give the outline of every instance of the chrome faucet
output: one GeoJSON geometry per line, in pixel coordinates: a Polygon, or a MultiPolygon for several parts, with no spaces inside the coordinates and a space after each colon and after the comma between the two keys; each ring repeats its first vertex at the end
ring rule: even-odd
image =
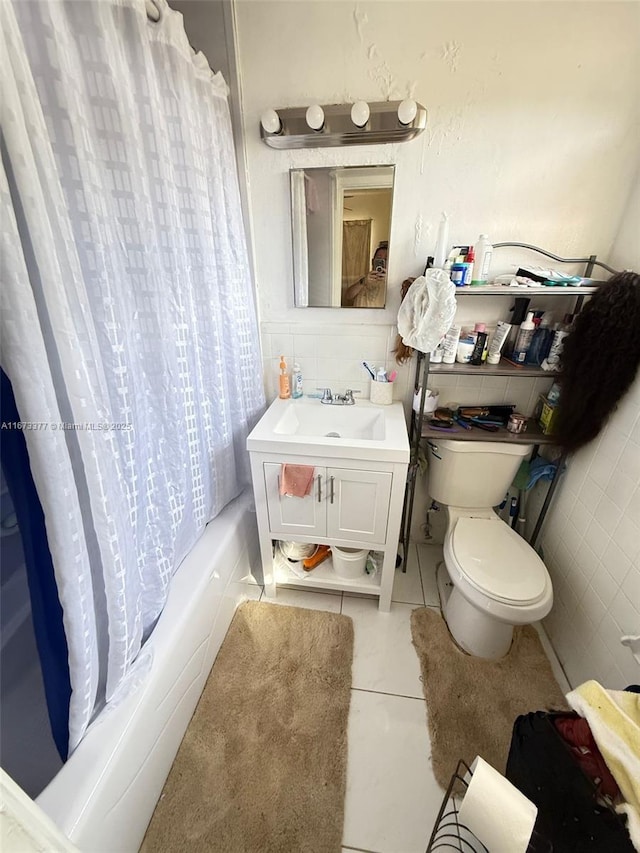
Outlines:
{"type": "Polygon", "coordinates": [[[355,405],[355,400],[353,396],[354,393],[360,393],[360,391],[354,391],[348,388],[343,395],[337,394],[333,395],[330,388],[321,388],[317,390],[322,391],[321,403],[331,405],[355,405]]]}

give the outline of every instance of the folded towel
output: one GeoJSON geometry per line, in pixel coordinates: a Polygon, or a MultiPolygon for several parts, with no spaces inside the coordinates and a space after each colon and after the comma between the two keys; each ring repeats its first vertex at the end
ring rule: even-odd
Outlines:
{"type": "Polygon", "coordinates": [[[315,470],[313,466],[288,464],[284,462],[281,467],[280,486],[280,495],[299,497],[304,497],[310,494],[312,489],[315,470]]]}
{"type": "Polygon", "coordinates": [[[640,695],[631,692],[606,690],[596,681],[591,680],[584,683],[566,696],[569,705],[588,722],[595,741],[625,800],[616,810],[627,815],[627,826],[634,848],[640,852],[640,695]]]}

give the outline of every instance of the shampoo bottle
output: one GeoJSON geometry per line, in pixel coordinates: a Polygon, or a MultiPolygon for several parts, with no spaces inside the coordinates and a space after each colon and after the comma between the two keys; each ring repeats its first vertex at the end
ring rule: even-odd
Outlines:
{"type": "Polygon", "coordinates": [[[300,367],[298,363],[294,363],[293,373],[292,376],[293,382],[292,397],[297,399],[303,397],[303,380],[301,371],[300,367]]]}
{"type": "Polygon", "coordinates": [[[280,399],[289,399],[291,395],[289,376],[288,376],[286,363],[283,356],[281,354],[279,382],[279,395],[280,399]]]}
{"type": "Polygon", "coordinates": [[[525,362],[529,348],[530,348],[536,326],[533,321],[534,313],[529,312],[525,321],[520,326],[513,353],[512,360],[517,363],[522,364],[525,362]]]}

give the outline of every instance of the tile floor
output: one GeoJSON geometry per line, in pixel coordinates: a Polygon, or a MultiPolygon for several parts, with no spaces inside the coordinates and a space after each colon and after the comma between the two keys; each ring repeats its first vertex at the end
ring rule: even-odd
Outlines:
{"type": "MultiPolygon", "coordinates": [[[[348,763],[343,850],[364,853],[424,853],[443,797],[431,769],[431,754],[418,660],[411,642],[410,617],[412,609],[425,605],[440,609],[434,570],[442,557],[442,547],[426,544],[411,544],[407,573],[396,572],[390,613],[379,613],[377,598],[346,593],[279,588],[274,603],[340,612],[353,618],[355,633],[352,694],[348,733],[348,763]]],[[[563,690],[569,688],[544,636],[543,640],[563,690]]]]}

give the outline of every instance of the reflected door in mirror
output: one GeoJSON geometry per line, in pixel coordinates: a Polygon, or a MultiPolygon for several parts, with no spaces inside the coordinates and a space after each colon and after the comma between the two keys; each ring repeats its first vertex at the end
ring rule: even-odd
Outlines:
{"type": "Polygon", "coordinates": [[[389,166],[319,168],[291,171],[292,223],[294,259],[295,304],[299,307],[383,308],[386,300],[386,288],[392,209],[394,166],[389,166]]]}

